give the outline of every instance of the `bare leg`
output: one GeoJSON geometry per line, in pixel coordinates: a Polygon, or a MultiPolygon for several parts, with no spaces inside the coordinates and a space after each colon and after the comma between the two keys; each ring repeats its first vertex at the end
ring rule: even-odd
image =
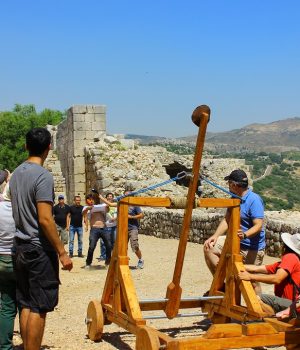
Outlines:
{"type": "Polygon", "coordinates": [[[20,331],[24,346],[25,349],[26,339],[26,335],[27,323],[30,312],[30,309],[26,308],[22,308],[20,316],[20,331]]]}
{"type": "Polygon", "coordinates": [[[206,250],[205,248],[204,251],[204,255],[206,263],[213,276],[216,271],[216,268],[218,264],[220,258],[216,251],[215,252],[214,248],[213,248],[206,250]]]}
{"type": "Polygon", "coordinates": [[[138,259],[142,259],[142,254],[140,250],[141,249],[139,249],[135,251],[135,253],[138,258],[138,259]]]}
{"type": "Polygon", "coordinates": [[[44,314],[34,313],[28,309],[23,309],[21,314],[20,325],[21,329],[21,333],[24,344],[24,350],[40,350],[44,331],[46,315],[44,312],[44,314]],[[25,310],[25,314],[24,311],[25,310]]]}

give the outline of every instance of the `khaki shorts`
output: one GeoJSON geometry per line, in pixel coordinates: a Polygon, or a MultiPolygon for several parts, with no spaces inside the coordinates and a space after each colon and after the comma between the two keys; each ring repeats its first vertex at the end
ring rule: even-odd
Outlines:
{"type": "MultiPolygon", "coordinates": [[[[256,266],[262,265],[265,252],[264,250],[258,250],[260,251],[255,250],[251,250],[241,249],[240,252],[243,258],[243,263],[245,264],[249,264],[258,265],[256,266]]],[[[216,255],[220,256],[225,242],[226,236],[224,235],[218,238],[216,243],[213,249],[216,254],[216,255]]]]}
{"type": "Polygon", "coordinates": [[[138,230],[136,229],[129,229],[128,232],[128,238],[130,241],[131,248],[133,252],[135,252],[139,250],[138,235],[138,230]]]}
{"type": "Polygon", "coordinates": [[[67,230],[57,225],[55,226],[57,226],[57,230],[60,238],[62,242],[64,245],[68,244],[68,234],[67,230]]]}

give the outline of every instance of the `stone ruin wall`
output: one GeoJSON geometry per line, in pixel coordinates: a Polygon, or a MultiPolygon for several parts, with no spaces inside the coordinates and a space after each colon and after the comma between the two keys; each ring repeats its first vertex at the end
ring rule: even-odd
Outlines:
{"type": "Polygon", "coordinates": [[[66,180],[66,191],[69,203],[72,201],[75,195],[80,195],[83,200],[86,192],[86,181],[85,160],[84,149],[85,145],[94,140],[95,135],[98,133],[106,132],[106,106],[100,105],[75,105],[67,110],[67,118],[57,126],[56,141],[56,149],[61,165],[61,170],[63,175],[66,180]]]}
{"type": "MultiPolygon", "coordinates": [[[[62,173],[66,179],[65,190],[70,202],[77,193],[83,197],[93,186],[103,193],[111,191],[117,195],[123,194],[124,187],[129,186],[134,189],[146,187],[170,178],[179,171],[192,168],[193,156],[180,156],[166,151],[163,147],[136,146],[132,140],[124,140],[120,135],[106,136],[106,106],[72,106],[68,111],[66,120],[57,126],[56,136],[54,142],[60,162],[62,173]]],[[[144,208],[145,216],[141,223],[141,233],[163,238],[179,238],[183,218],[183,210],[177,210],[144,208]]],[[[279,256],[281,243],[280,236],[281,232],[300,233],[300,216],[295,218],[295,213],[287,212],[266,212],[266,221],[267,254],[271,256],[279,256]]],[[[214,232],[224,214],[210,209],[196,209],[193,213],[189,241],[201,244],[214,232]]],[[[226,187],[223,177],[235,168],[242,167],[249,175],[249,170],[242,159],[207,159],[203,157],[201,173],[220,185],[226,187]]],[[[145,196],[186,196],[188,188],[172,183],[164,187],[148,192],[145,196]]],[[[203,182],[203,195],[207,197],[226,197],[226,195],[213,187],[203,182]]],[[[57,165],[52,170],[58,172],[57,165]]]]}
{"type": "MultiPolygon", "coordinates": [[[[183,220],[184,210],[161,209],[145,208],[143,210],[145,215],[141,222],[140,233],[155,236],[159,238],[168,238],[179,239],[183,220]]],[[[266,254],[275,257],[280,257],[282,242],[280,237],[282,232],[288,232],[292,234],[300,233],[300,213],[286,212],[266,212],[265,224],[266,236],[266,254]]],[[[214,233],[219,223],[224,216],[224,213],[207,211],[204,209],[195,209],[193,212],[191,226],[189,236],[189,241],[201,244],[214,233]]]]}

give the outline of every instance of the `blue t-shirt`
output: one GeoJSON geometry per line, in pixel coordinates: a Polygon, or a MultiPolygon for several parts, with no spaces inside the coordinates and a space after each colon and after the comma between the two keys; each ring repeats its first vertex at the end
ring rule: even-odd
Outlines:
{"type": "MultiPolygon", "coordinates": [[[[136,206],[129,206],[128,209],[128,215],[133,216],[140,214],[142,211],[140,207],[136,206]]],[[[139,225],[139,220],[137,219],[128,219],[128,228],[131,229],[138,229],[139,225]]]]}
{"type": "MultiPolygon", "coordinates": [[[[251,189],[248,189],[247,193],[243,196],[240,207],[240,211],[241,227],[244,233],[253,226],[253,219],[264,219],[264,204],[260,196],[252,191],[251,189]]],[[[257,234],[252,238],[248,238],[241,240],[241,248],[249,250],[263,250],[265,247],[265,231],[263,225],[261,232],[257,234]]]]}

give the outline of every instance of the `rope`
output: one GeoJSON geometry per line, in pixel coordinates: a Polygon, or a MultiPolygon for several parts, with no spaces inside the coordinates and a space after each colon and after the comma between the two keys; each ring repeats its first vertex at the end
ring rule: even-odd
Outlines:
{"type": "Polygon", "coordinates": [[[232,196],[232,197],[240,199],[242,202],[243,198],[229,191],[213,182],[202,176],[199,178],[204,181],[218,189],[232,196]]]}
{"type": "Polygon", "coordinates": [[[170,179],[160,183],[155,184],[145,188],[143,188],[139,190],[130,192],[128,194],[120,195],[113,200],[118,202],[118,201],[126,197],[133,196],[137,195],[141,193],[145,193],[146,192],[157,188],[168,184],[174,181],[176,181],[185,178],[187,175],[187,173],[183,171],[179,173],[178,173],[176,177],[170,179]]]}
{"type": "MultiPolygon", "coordinates": [[[[169,195],[168,199],[169,198],[171,203],[170,208],[173,209],[185,209],[186,207],[187,202],[187,198],[185,197],[170,197],[169,195]]],[[[197,203],[198,201],[196,197],[193,204],[193,208],[197,208],[197,203]]]]}

